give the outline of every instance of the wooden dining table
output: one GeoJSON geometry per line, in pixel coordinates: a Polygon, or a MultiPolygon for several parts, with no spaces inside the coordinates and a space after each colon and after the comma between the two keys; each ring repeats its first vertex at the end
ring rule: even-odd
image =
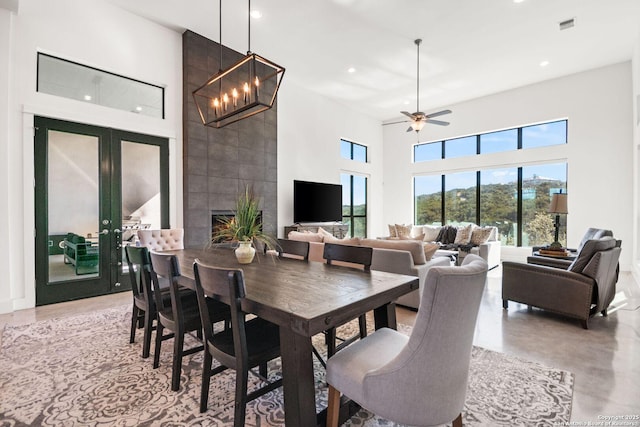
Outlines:
{"type": "Polygon", "coordinates": [[[243,270],[247,295],[242,302],[242,309],[279,325],[280,335],[285,418],[285,426],[300,427],[323,425],[324,413],[316,414],[315,393],[312,353],[312,337],[332,327],[337,327],[373,309],[376,329],[383,327],[396,328],[395,299],[418,288],[418,277],[375,271],[368,271],[317,262],[283,258],[268,254],[257,253],[253,262],[249,264],[239,264],[231,248],[209,248],[165,251],[177,255],[181,270],[180,283],[188,287],[193,287],[193,262],[197,258],[204,263],[220,267],[243,270]]]}

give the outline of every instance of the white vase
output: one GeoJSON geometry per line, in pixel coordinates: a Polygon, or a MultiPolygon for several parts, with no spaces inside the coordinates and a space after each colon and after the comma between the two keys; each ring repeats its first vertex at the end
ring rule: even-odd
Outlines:
{"type": "Polygon", "coordinates": [[[255,255],[255,248],[252,247],[252,241],[240,241],[238,248],[235,249],[235,254],[237,259],[240,264],[247,264],[252,262],[255,255]]]}

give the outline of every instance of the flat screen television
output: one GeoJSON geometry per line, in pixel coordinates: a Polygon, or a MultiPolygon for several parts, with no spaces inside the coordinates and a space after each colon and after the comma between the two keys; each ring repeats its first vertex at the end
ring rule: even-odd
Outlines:
{"type": "Polygon", "coordinates": [[[342,220],[342,185],[294,180],[294,209],[293,216],[294,223],[327,222],[338,222],[342,220]]]}

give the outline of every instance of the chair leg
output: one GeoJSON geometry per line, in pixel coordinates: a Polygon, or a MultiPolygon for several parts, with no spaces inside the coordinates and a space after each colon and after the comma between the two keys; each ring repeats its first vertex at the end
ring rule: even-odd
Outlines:
{"type": "Polygon", "coordinates": [[[202,380],[200,402],[200,412],[203,413],[207,410],[210,385],[211,373],[212,357],[208,350],[205,347],[204,356],[203,367],[202,380]]]}
{"type": "Polygon", "coordinates": [[[266,362],[259,364],[259,375],[266,379],[268,377],[268,373],[267,362],[266,362]]]}
{"type": "Polygon", "coordinates": [[[181,371],[183,351],[184,339],[184,331],[176,331],[174,335],[174,349],[173,353],[172,376],[172,391],[179,391],[181,371]]]}
{"type": "Polygon", "coordinates": [[[366,337],[367,335],[367,330],[366,315],[362,315],[358,317],[359,323],[359,331],[360,337],[361,339],[366,337]]]}
{"type": "Polygon", "coordinates": [[[335,388],[329,384],[328,395],[327,420],[326,427],[338,427],[340,407],[340,392],[335,388]]]}
{"type": "Polygon", "coordinates": [[[457,418],[453,420],[452,427],[462,427],[462,418],[461,413],[460,413],[457,418]]]}
{"type": "Polygon", "coordinates": [[[151,338],[151,334],[153,326],[153,318],[149,310],[145,311],[144,324],[143,348],[142,353],[142,358],[148,358],[150,354],[151,338]]]}
{"type": "Polygon", "coordinates": [[[159,367],[160,354],[161,346],[163,338],[163,334],[164,328],[160,321],[157,320],[156,334],[155,345],[154,355],[153,368],[155,369],[159,367]]]}
{"type": "Polygon", "coordinates": [[[245,419],[247,399],[247,393],[248,371],[247,369],[238,369],[236,372],[236,388],[234,410],[234,427],[245,427],[245,419]]]}
{"type": "Polygon", "coordinates": [[[137,326],[139,311],[138,307],[137,307],[134,302],[132,310],[131,328],[130,335],[130,343],[134,343],[135,341],[135,334],[137,326]]]}
{"type": "Polygon", "coordinates": [[[335,354],[336,350],[336,329],[335,327],[333,328],[328,329],[330,330],[325,331],[326,336],[327,348],[327,358],[329,358],[335,354]]]}

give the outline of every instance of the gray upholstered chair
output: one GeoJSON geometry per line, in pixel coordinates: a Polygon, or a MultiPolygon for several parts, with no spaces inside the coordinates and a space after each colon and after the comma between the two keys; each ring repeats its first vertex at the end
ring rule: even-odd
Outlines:
{"type": "Polygon", "coordinates": [[[609,236],[588,240],[582,245],[576,259],[566,268],[503,261],[502,296],[504,309],[508,309],[508,302],[513,301],[537,307],[580,320],[584,328],[588,330],[588,320],[598,312],[606,317],[608,308],[615,295],[619,269],[618,263],[621,250],[621,242],[609,236]]]}
{"type": "Polygon", "coordinates": [[[327,380],[329,388],[328,426],[337,426],[341,392],[371,412],[394,422],[412,425],[438,425],[454,421],[454,426],[461,426],[461,412],[465,401],[472,344],[478,310],[485,285],[488,265],[480,256],[468,255],[461,266],[433,267],[428,271],[415,324],[410,337],[388,328],[381,329],[335,354],[327,363],[327,380]]]}
{"type": "Polygon", "coordinates": [[[160,251],[184,249],[184,229],[161,229],[157,230],[138,230],[137,233],[141,246],[145,246],[149,248],[150,251],[160,251]]]}
{"type": "MultiPolygon", "coordinates": [[[[533,264],[544,265],[557,268],[568,269],[572,262],[571,260],[537,256],[531,256],[527,258],[527,264],[533,264]]],[[[608,236],[613,236],[613,232],[611,230],[595,228],[588,228],[581,240],[577,248],[574,249],[570,248],[568,250],[573,253],[579,253],[588,240],[597,239],[608,236]]],[[[534,246],[531,252],[535,252],[544,247],[534,246]]]]}

